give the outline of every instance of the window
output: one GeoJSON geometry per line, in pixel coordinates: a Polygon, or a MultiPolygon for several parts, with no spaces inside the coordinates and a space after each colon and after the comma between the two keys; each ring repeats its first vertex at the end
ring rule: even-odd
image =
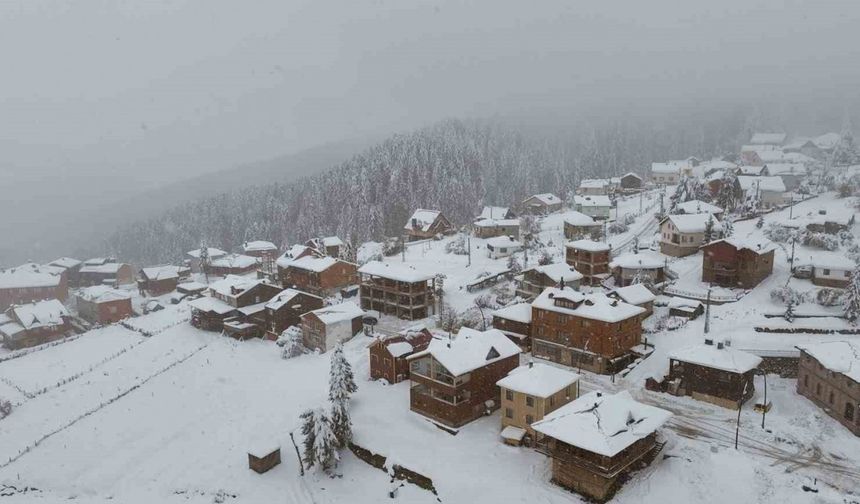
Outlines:
{"type": "Polygon", "coordinates": [[[506,400],[511,401],[513,401],[513,392],[510,390],[506,390],[505,393],[506,400]]]}
{"type": "Polygon", "coordinates": [[[834,400],[834,393],[832,390],[829,394],[828,398],[828,402],[832,404],[833,404],[834,400]]]}
{"type": "Polygon", "coordinates": [[[511,408],[506,408],[505,413],[506,418],[510,418],[509,419],[513,418],[513,409],[511,408]]]}
{"type": "Polygon", "coordinates": [[[534,407],[534,398],[530,396],[526,396],[526,405],[529,407],[534,407]]]}
{"type": "Polygon", "coordinates": [[[526,415],[525,419],[527,424],[530,425],[532,424],[534,420],[532,415],[526,415]]]}
{"type": "Polygon", "coordinates": [[[830,275],[830,270],[828,269],[823,269],[823,275],[830,275]]]}

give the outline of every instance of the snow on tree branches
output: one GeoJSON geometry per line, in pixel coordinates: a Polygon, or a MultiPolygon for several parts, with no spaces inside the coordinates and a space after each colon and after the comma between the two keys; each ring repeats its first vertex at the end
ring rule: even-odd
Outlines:
{"type": "Polygon", "coordinates": [[[352,430],[349,407],[350,394],[354,393],[357,389],[350,364],[344,356],[342,343],[338,343],[331,357],[329,385],[329,400],[331,404],[331,423],[337,442],[337,446],[341,448],[346,446],[352,439],[352,430]]]}
{"type": "Polygon", "coordinates": [[[318,467],[327,473],[335,468],[340,458],[337,448],[337,439],[331,425],[331,421],[322,408],[307,410],[300,417],[302,421],[301,430],[304,437],[303,444],[303,460],[308,468],[318,467]]]}
{"type": "Polygon", "coordinates": [[[843,307],[846,318],[854,324],[855,324],[860,316],[860,268],[856,268],[853,272],[844,297],[843,307]]]}

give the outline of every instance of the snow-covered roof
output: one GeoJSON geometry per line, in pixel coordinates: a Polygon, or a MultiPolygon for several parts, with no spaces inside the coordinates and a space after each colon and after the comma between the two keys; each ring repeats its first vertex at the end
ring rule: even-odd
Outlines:
{"type": "Polygon", "coordinates": [[[162,265],[158,266],[148,267],[142,268],[141,272],[146,279],[151,280],[162,280],[178,278],[182,272],[187,272],[187,268],[171,265],[162,265]]]}
{"type": "Polygon", "coordinates": [[[61,257],[49,263],[51,265],[61,267],[67,269],[76,267],[82,264],[81,261],[73,258],[65,257],[61,257]]]}
{"type": "Polygon", "coordinates": [[[322,272],[328,269],[338,263],[338,260],[329,256],[320,257],[310,256],[306,256],[299,259],[294,260],[289,263],[289,267],[315,272],[322,272]]]}
{"type": "Polygon", "coordinates": [[[677,309],[694,310],[704,305],[700,301],[696,300],[674,296],[669,299],[668,307],[677,309]]]}
{"type": "Polygon", "coordinates": [[[211,267],[243,269],[249,268],[257,264],[257,258],[241,254],[229,254],[227,255],[210,260],[211,267]]]}
{"type": "Polygon", "coordinates": [[[286,268],[290,266],[292,262],[304,256],[315,256],[319,258],[320,254],[312,248],[301,244],[294,244],[287,249],[276,261],[276,264],[281,267],[286,268]]]}
{"type": "Polygon", "coordinates": [[[81,274],[82,273],[116,274],[125,264],[113,262],[108,262],[103,264],[84,264],[80,269],[81,274]]]}
{"type": "Polygon", "coordinates": [[[488,219],[482,219],[475,222],[473,226],[485,228],[504,226],[520,226],[520,219],[488,219]]]}
{"type": "MultiPolygon", "coordinates": [[[[207,247],[208,257],[211,259],[227,255],[227,252],[213,247],[207,247]]],[[[199,260],[202,249],[196,249],[186,253],[191,257],[199,260]]]]}
{"type": "Polygon", "coordinates": [[[687,214],[694,214],[707,213],[718,214],[723,212],[723,209],[710,203],[698,200],[692,200],[680,203],[676,207],[679,212],[687,214]]]}
{"type": "Polygon", "coordinates": [[[263,282],[262,280],[254,278],[245,277],[236,275],[227,275],[226,277],[214,282],[209,286],[212,291],[224,296],[234,296],[243,292],[263,282]]]}
{"type": "Polygon", "coordinates": [[[336,247],[343,246],[344,242],[337,236],[322,237],[322,242],[323,246],[328,247],[336,247]]]}
{"type": "Polygon", "coordinates": [[[716,343],[712,345],[702,344],[677,349],[669,353],[669,357],[676,360],[735,373],[742,374],[758,367],[763,358],[747,352],[726,346],[719,348],[716,343]]]}
{"type": "Polygon", "coordinates": [[[194,300],[187,304],[191,307],[191,308],[205,312],[212,312],[221,315],[227,314],[234,311],[236,308],[218,299],[209,296],[205,296],[194,300]]]}
{"type": "Polygon", "coordinates": [[[811,343],[798,345],[798,348],[804,351],[813,357],[829,370],[844,374],[856,382],[860,382],[860,340],[854,339],[852,340],[836,341],[816,343],[811,343]]]}
{"type": "Polygon", "coordinates": [[[327,325],[346,321],[350,321],[357,317],[364,316],[364,311],[352,301],[348,301],[338,304],[324,307],[310,312],[314,314],[320,321],[327,325]]]}
{"type": "Polygon", "coordinates": [[[55,287],[59,285],[61,281],[61,277],[46,271],[36,271],[30,268],[24,267],[12,268],[0,272],[0,289],[39,287],[55,287]]]}
{"type": "Polygon", "coordinates": [[[499,387],[540,398],[548,398],[580,380],[580,375],[571,371],[541,363],[529,365],[521,366],[513,370],[505,377],[496,382],[499,387]]]}
{"type": "Polygon", "coordinates": [[[183,290],[187,292],[197,292],[205,290],[207,287],[206,285],[195,281],[185,282],[177,285],[177,290],[183,290]]]}
{"type": "Polygon", "coordinates": [[[719,220],[711,214],[707,213],[701,214],[687,214],[669,215],[663,220],[668,220],[672,222],[679,232],[684,233],[701,233],[705,231],[709,219],[713,217],[713,229],[716,231],[722,230],[722,226],[719,220]]]}
{"type": "Polygon", "coordinates": [[[527,202],[530,199],[536,199],[540,202],[545,205],[552,205],[562,203],[559,197],[551,193],[542,193],[540,194],[536,194],[526,199],[527,202]]]}
{"type": "Polygon", "coordinates": [[[591,217],[580,212],[576,211],[570,211],[566,212],[562,215],[564,222],[573,226],[596,226],[600,225],[591,217]]]}
{"type": "Polygon", "coordinates": [[[398,342],[393,342],[386,345],[386,347],[389,352],[393,357],[398,358],[413,352],[414,348],[411,343],[404,341],[400,341],[398,342]]]}
{"type": "Polygon", "coordinates": [[[668,174],[679,174],[682,166],[684,165],[674,161],[668,162],[656,162],[651,164],[651,173],[668,174]]]}
{"type": "Polygon", "coordinates": [[[357,270],[361,273],[385,278],[397,281],[411,283],[427,281],[434,278],[435,274],[429,271],[416,269],[414,266],[410,266],[402,263],[385,263],[378,261],[370,261],[357,270]]]}
{"type": "Polygon", "coordinates": [[[451,339],[433,339],[427,349],[409,356],[409,360],[427,355],[431,355],[454,376],[460,376],[490,364],[521,353],[521,349],[499,330],[495,329],[480,331],[463,327],[456,336],[451,339]]]}
{"type": "Polygon", "coordinates": [[[574,204],[584,207],[611,207],[612,203],[608,195],[576,195],[574,198],[574,204]]]}
{"type": "Polygon", "coordinates": [[[641,284],[633,284],[628,286],[616,288],[614,291],[624,302],[635,305],[641,305],[653,301],[657,298],[648,288],[641,284]]]}
{"type": "Polygon", "coordinates": [[[750,140],[750,144],[761,144],[780,145],[784,143],[786,139],[787,135],[784,133],[760,133],[758,132],[753,134],[750,140]]]}
{"type": "Polygon", "coordinates": [[[509,208],[505,207],[491,206],[483,206],[481,213],[477,216],[476,220],[493,219],[505,219],[510,212],[509,208]]]}
{"type": "Polygon", "coordinates": [[[504,307],[496,310],[491,313],[492,316],[498,316],[505,319],[528,324],[531,322],[532,309],[530,303],[519,303],[504,307]]]}
{"type": "Polygon", "coordinates": [[[635,401],[627,390],[614,395],[594,391],[584,395],[548,414],[541,420],[532,424],[532,428],[538,432],[568,444],[590,452],[610,457],[614,456],[637,441],[653,433],[672,417],[671,412],[635,401]]]}
{"type": "Polygon", "coordinates": [[[832,252],[823,251],[817,252],[811,257],[811,265],[816,268],[846,271],[852,271],[857,268],[857,265],[851,260],[840,254],[832,252]]]}
{"type": "Polygon", "coordinates": [[[289,288],[282,291],[268,301],[265,306],[270,309],[274,310],[278,310],[290,302],[298,295],[302,294],[313,297],[318,297],[311,294],[289,288]]]}
{"type": "Polygon", "coordinates": [[[841,135],[837,133],[831,132],[819,136],[812,139],[813,143],[820,149],[828,150],[833,148],[839,143],[841,139],[841,135]]]}
{"type": "Polygon", "coordinates": [[[758,176],[754,177],[748,176],[739,176],[738,179],[740,185],[743,191],[753,191],[758,188],[762,191],[785,193],[786,189],[784,183],[781,177],[777,176],[758,176]]]}
{"type": "Polygon", "coordinates": [[[267,302],[258,303],[237,308],[237,311],[243,315],[247,316],[251,316],[258,313],[262,312],[266,309],[267,302]]]}
{"type": "Polygon", "coordinates": [[[657,269],[665,266],[665,261],[664,257],[656,253],[645,251],[641,251],[638,253],[627,253],[614,257],[610,263],[611,268],[619,267],[625,269],[657,269]]]}
{"type": "Polygon", "coordinates": [[[409,230],[417,229],[425,232],[430,230],[429,229],[441,214],[441,212],[437,210],[417,209],[412,215],[403,228],[409,230]],[[412,225],[414,221],[415,226],[412,225]]]}
{"type": "Polygon", "coordinates": [[[765,168],[764,166],[742,165],[737,168],[739,175],[746,176],[757,176],[761,175],[765,168]]]}
{"type": "Polygon", "coordinates": [[[515,441],[521,441],[524,437],[526,433],[525,429],[511,425],[508,425],[501,431],[500,436],[504,439],[515,441]]]}
{"type": "Polygon", "coordinates": [[[733,236],[716,240],[714,240],[706,245],[710,245],[723,242],[729,244],[738,250],[747,249],[759,254],[763,254],[776,249],[775,244],[763,238],[746,237],[746,238],[733,236]]]}
{"type": "Polygon", "coordinates": [[[80,289],[77,293],[78,297],[93,303],[100,303],[123,300],[131,299],[131,295],[127,291],[115,289],[105,285],[98,285],[80,289]]]}
{"type": "Polygon", "coordinates": [[[246,252],[259,252],[264,251],[277,250],[278,247],[273,243],[268,241],[256,240],[258,241],[253,241],[247,242],[243,244],[243,250],[246,252]]]}
{"type": "Polygon", "coordinates": [[[14,306],[10,309],[16,321],[26,330],[33,329],[39,327],[48,327],[64,324],[64,317],[68,317],[69,313],[63,304],[59,301],[55,299],[51,299],[27,304],[14,306]]]}
{"type": "Polygon", "coordinates": [[[490,238],[486,240],[487,245],[494,248],[513,248],[522,247],[522,243],[507,236],[499,236],[490,238]]]}
{"type": "Polygon", "coordinates": [[[760,144],[746,144],[741,147],[741,153],[750,152],[754,152],[759,153],[769,151],[781,151],[780,147],[772,145],[760,144]]]}
{"type": "Polygon", "coordinates": [[[94,258],[90,258],[83,261],[83,265],[92,266],[97,265],[101,265],[109,262],[113,262],[111,259],[103,257],[96,257],[94,258]]]}
{"type": "Polygon", "coordinates": [[[803,164],[795,163],[768,163],[767,166],[769,174],[773,176],[780,175],[801,175],[806,174],[806,168],[803,164]]]}
{"type": "Polygon", "coordinates": [[[580,188],[591,188],[602,189],[606,187],[606,186],[610,184],[609,180],[605,179],[582,179],[580,183],[580,188]]]}
{"type": "Polygon", "coordinates": [[[535,300],[531,305],[537,308],[610,323],[614,323],[637,316],[645,312],[644,308],[611,298],[602,293],[583,294],[568,287],[561,289],[549,286],[535,300]],[[576,308],[571,308],[555,305],[556,298],[562,298],[578,304],[576,308]]]}
{"type": "Polygon", "coordinates": [[[628,172],[618,178],[622,179],[628,177],[634,177],[640,180],[642,180],[642,177],[639,175],[635,173],[631,172],[628,172]]]}
{"type": "Polygon", "coordinates": [[[604,242],[599,242],[587,239],[581,239],[566,243],[566,247],[571,248],[593,252],[597,252],[606,251],[610,250],[610,245],[604,242]]]}
{"type": "Polygon", "coordinates": [[[563,263],[554,263],[546,265],[541,265],[533,267],[532,269],[545,275],[557,283],[559,283],[563,280],[566,282],[581,280],[584,276],[568,264],[561,262],[563,263]]]}

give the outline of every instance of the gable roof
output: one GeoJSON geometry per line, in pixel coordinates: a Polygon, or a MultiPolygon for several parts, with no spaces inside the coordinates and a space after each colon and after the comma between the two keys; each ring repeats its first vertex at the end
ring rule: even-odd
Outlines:
{"type": "Polygon", "coordinates": [[[210,290],[223,296],[236,296],[250,289],[263,282],[263,280],[235,275],[227,275],[226,277],[214,282],[209,285],[210,290]]]}
{"type": "Polygon", "coordinates": [[[292,263],[294,261],[307,256],[321,257],[320,252],[309,246],[298,244],[294,244],[287,249],[276,261],[277,265],[284,268],[289,267],[292,263]]]}
{"type": "Polygon", "coordinates": [[[723,209],[710,203],[699,200],[691,200],[689,201],[683,202],[676,205],[676,209],[680,212],[687,214],[693,214],[708,213],[715,214],[722,213],[723,209]]]}
{"type": "Polygon", "coordinates": [[[720,348],[715,345],[699,344],[671,351],[669,357],[676,360],[738,374],[742,374],[757,368],[762,361],[761,357],[729,347],[720,348]]]}
{"type": "MultiPolygon", "coordinates": [[[[563,214],[563,219],[565,223],[574,226],[599,226],[599,224],[591,217],[580,212],[576,211],[568,211],[563,214]]],[[[576,204],[576,197],[575,202],[576,204]]]]}
{"type": "Polygon", "coordinates": [[[339,304],[328,306],[309,312],[314,315],[322,322],[327,325],[333,324],[346,321],[350,321],[358,317],[363,316],[365,312],[352,301],[348,301],[339,304]]]}
{"type": "Polygon", "coordinates": [[[619,267],[625,269],[654,269],[663,268],[666,263],[666,259],[661,255],[656,253],[644,251],[637,253],[628,253],[617,256],[612,259],[610,263],[610,268],[619,267]]]}
{"type": "Polygon", "coordinates": [[[214,267],[226,268],[247,269],[257,264],[257,258],[241,254],[230,254],[213,259],[210,261],[210,265],[214,267]]]}
{"type": "Polygon", "coordinates": [[[26,330],[33,329],[39,327],[49,327],[64,324],[64,317],[69,317],[69,313],[61,302],[55,299],[51,299],[22,305],[13,306],[10,310],[15,320],[26,330]]]}
{"type": "Polygon", "coordinates": [[[573,281],[575,282],[584,278],[583,274],[574,269],[572,266],[562,262],[563,263],[554,263],[546,265],[539,265],[530,269],[545,275],[558,284],[563,280],[566,282],[573,281]]]}
{"type": "Polygon", "coordinates": [[[491,316],[497,316],[505,319],[523,323],[531,323],[532,319],[532,309],[530,303],[518,303],[501,308],[491,312],[491,316]]]}
{"type": "Polygon", "coordinates": [[[680,174],[680,168],[685,165],[675,161],[671,161],[669,162],[655,162],[651,164],[651,172],[659,174],[680,174]]]}
{"type": "MultiPolygon", "coordinates": [[[[213,247],[207,247],[208,257],[211,259],[227,255],[227,252],[213,247]]],[[[198,259],[200,258],[200,254],[202,249],[196,249],[186,253],[193,258],[198,259]]]]}
{"type": "Polygon", "coordinates": [[[541,363],[535,363],[531,365],[521,366],[513,370],[505,377],[496,382],[497,386],[517,392],[540,398],[548,398],[580,380],[580,375],[574,372],[541,363]]]}
{"type": "Polygon", "coordinates": [[[435,274],[431,272],[419,270],[412,266],[401,263],[385,263],[378,261],[370,261],[359,268],[357,272],[408,283],[413,283],[427,281],[434,278],[435,274]]]}
{"type": "Polygon", "coordinates": [[[487,239],[486,242],[487,246],[498,248],[510,247],[511,248],[522,247],[522,243],[507,236],[497,236],[487,239]]]}
{"type": "Polygon", "coordinates": [[[537,199],[541,203],[545,205],[549,205],[560,204],[561,202],[559,197],[551,193],[543,193],[537,194],[531,196],[522,202],[524,203],[532,199],[537,199]]]}
{"type": "Polygon", "coordinates": [[[566,243],[566,248],[571,248],[593,252],[598,252],[607,251],[611,249],[610,245],[604,242],[600,242],[592,240],[586,239],[581,239],[566,243]]]}
{"type": "Polygon", "coordinates": [[[682,233],[701,233],[705,231],[709,219],[713,217],[713,229],[716,231],[722,230],[722,226],[719,220],[711,214],[707,213],[699,214],[686,214],[668,215],[661,221],[661,225],[667,220],[671,221],[674,226],[682,233]]]}
{"type": "Polygon", "coordinates": [[[483,206],[481,213],[477,216],[475,220],[478,221],[486,219],[490,219],[503,220],[508,218],[511,214],[510,209],[506,207],[492,206],[483,206]]]}
{"type": "Polygon", "coordinates": [[[737,179],[743,191],[747,191],[759,189],[763,191],[784,193],[786,189],[782,178],[778,176],[738,176],[737,179]]]}
{"type": "Polygon", "coordinates": [[[80,269],[81,274],[82,273],[116,274],[125,264],[121,263],[111,262],[107,262],[102,264],[89,264],[85,263],[80,269]]]}
{"type": "Polygon", "coordinates": [[[290,288],[282,291],[269,300],[265,305],[266,308],[274,310],[278,310],[280,309],[289,303],[297,296],[301,294],[323,300],[320,297],[294,289],[290,288]]]}
{"type": "Polygon", "coordinates": [[[59,286],[62,279],[60,276],[40,269],[36,270],[26,267],[18,267],[0,271],[0,289],[36,287],[54,287],[59,286]]]}
{"type": "Polygon", "coordinates": [[[146,280],[164,280],[178,278],[182,272],[188,272],[188,268],[171,265],[159,265],[161,266],[146,267],[141,269],[141,273],[146,280]]]}
{"type": "Polygon", "coordinates": [[[443,366],[454,376],[460,376],[485,366],[521,353],[521,349],[498,329],[492,329],[481,331],[463,327],[453,339],[441,338],[432,340],[427,348],[408,357],[409,360],[430,355],[443,366]]]}
{"type": "Polygon", "coordinates": [[[634,305],[639,305],[654,301],[656,297],[648,288],[641,284],[633,284],[627,286],[614,289],[613,292],[619,296],[624,302],[634,305]]]}
{"type": "Polygon", "coordinates": [[[776,246],[770,241],[763,239],[757,240],[751,237],[747,238],[743,238],[734,236],[715,240],[703,246],[704,247],[719,243],[726,243],[738,250],[749,250],[757,254],[764,254],[776,249],[776,246]]]}
{"type": "Polygon", "coordinates": [[[612,207],[611,199],[606,195],[576,195],[574,198],[574,203],[583,207],[612,207]]]}
{"type": "Polygon", "coordinates": [[[561,289],[553,287],[548,287],[533,301],[532,306],[541,309],[611,323],[622,321],[639,315],[645,312],[644,308],[611,298],[602,293],[595,293],[585,294],[568,287],[561,289]],[[569,308],[555,305],[555,298],[563,298],[579,304],[576,308],[569,308]]]}
{"type": "Polygon", "coordinates": [[[436,220],[441,216],[441,212],[437,210],[417,209],[411,216],[404,226],[404,229],[409,230],[419,230],[425,232],[427,232],[436,220]],[[413,227],[413,221],[415,224],[413,227]]]}
{"type": "Polygon", "coordinates": [[[103,285],[97,285],[78,290],[77,296],[87,301],[94,303],[103,303],[107,302],[131,299],[131,295],[127,291],[119,290],[103,285]]]}
{"type": "Polygon", "coordinates": [[[82,261],[73,258],[65,257],[61,257],[49,263],[51,265],[60,267],[68,269],[76,267],[81,265],[82,261]]]}
{"type": "Polygon", "coordinates": [[[329,256],[319,257],[309,256],[305,256],[290,262],[288,267],[300,269],[319,273],[327,270],[339,262],[339,260],[329,256]]]}
{"type": "Polygon", "coordinates": [[[797,347],[810,355],[817,360],[828,369],[840,373],[844,374],[856,382],[860,382],[860,340],[850,340],[803,344],[797,347]]]}
{"type": "Polygon", "coordinates": [[[274,243],[267,241],[260,240],[256,241],[245,242],[243,245],[243,250],[246,252],[257,252],[262,251],[277,250],[278,248],[274,243]]]}
{"type": "Polygon", "coordinates": [[[642,177],[637,174],[632,172],[628,172],[620,177],[620,179],[623,179],[629,177],[634,177],[640,180],[642,180],[642,177]]]}
{"type": "Polygon", "coordinates": [[[595,391],[586,394],[548,414],[541,420],[532,424],[534,430],[570,445],[594,453],[610,457],[614,456],[637,441],[653,433],[672,417],[671,412],[635,401],[627,390],[614,395],[610,395],[595,391]]]}

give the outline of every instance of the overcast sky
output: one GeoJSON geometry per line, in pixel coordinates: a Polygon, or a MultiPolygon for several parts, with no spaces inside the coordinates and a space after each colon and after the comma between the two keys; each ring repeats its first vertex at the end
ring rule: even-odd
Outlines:
{"type": "Polygon", "coordinates": [[[576,106],[637,107],[656,113],[665,105],[783,99],[787,105],[826,99],[855,104],[860,83],[860,2],[853,0],[679,2],[664,0],[565,1],[479,0],[438,1],[292,0],[7,0],[0,3],[0,180],[2,191],[0,231],[10,239],[22,224],[38,226],[45,212],[21,213],[22,205],[46,206],[45,200],[64,199],[65,213],[91,200],[342,139],[387,133],[422,125],[441,118],[540,111],[575,110],[576,106]]]}

